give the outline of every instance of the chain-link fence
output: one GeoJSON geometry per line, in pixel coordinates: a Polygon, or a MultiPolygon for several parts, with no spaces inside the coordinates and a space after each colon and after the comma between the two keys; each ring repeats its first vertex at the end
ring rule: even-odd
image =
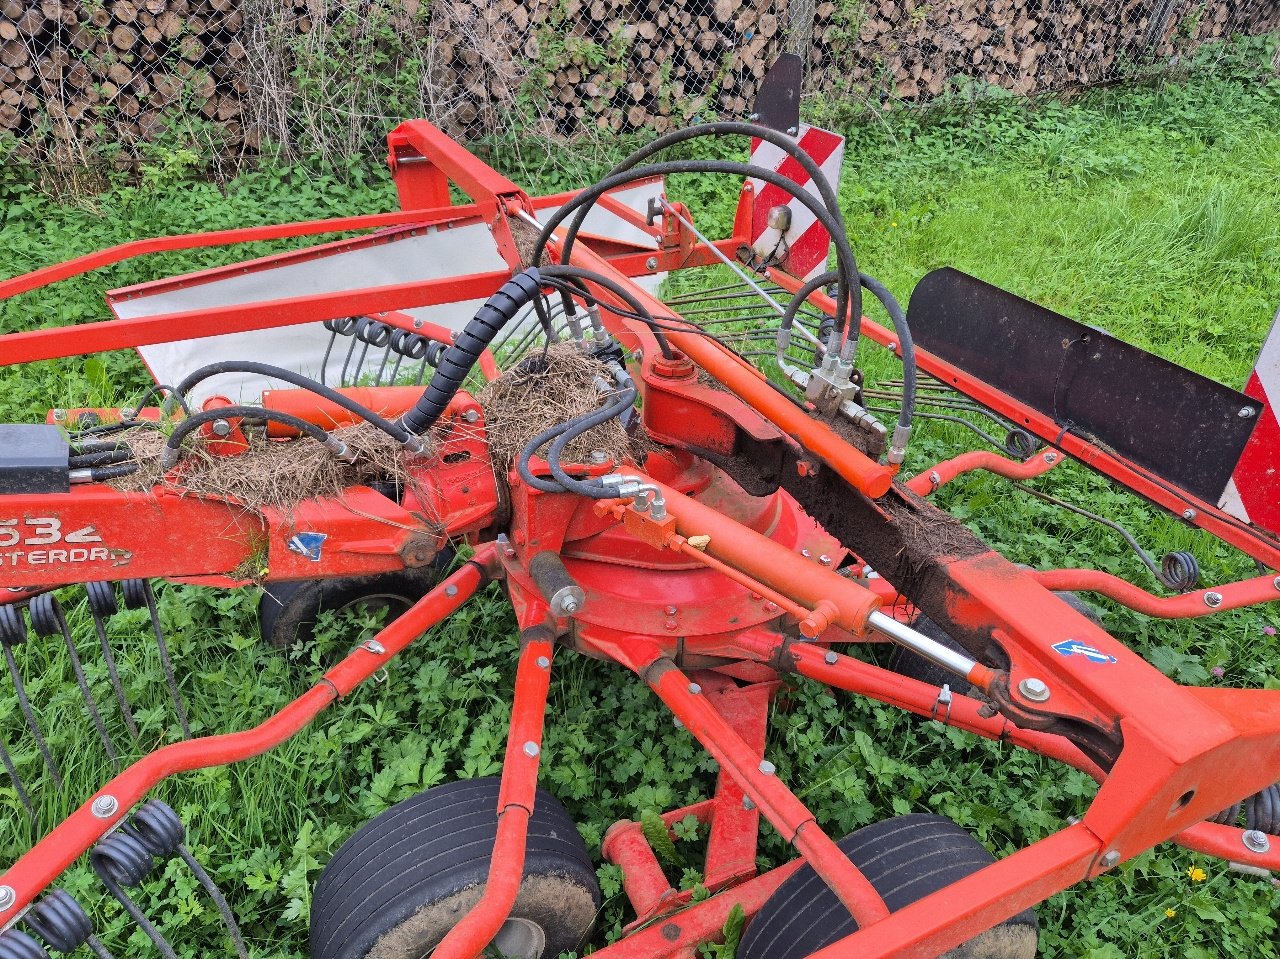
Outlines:
{"type": "Polygon", "coordinates": [[[781,52],[799,53],[807,60],[806,103],[814,116],[1006,93],[1025,95],[1073,89],[1187,63],[1206,42],[1280,29],[1280,5],[1268,0],[685,0],[76,0],[0,0],[0,136],[17,152],[58,169],[135,164],[151,145],[197,144],[202,152],[231,159],[269,146],[291,157],[332,158],[362,154],[400,117],[426,116],[462,140],[473,142],[518,131],[523,143],[597,137],[642,130],[662,131],[698,118],[746,116],[765,70],[781,52]]]}

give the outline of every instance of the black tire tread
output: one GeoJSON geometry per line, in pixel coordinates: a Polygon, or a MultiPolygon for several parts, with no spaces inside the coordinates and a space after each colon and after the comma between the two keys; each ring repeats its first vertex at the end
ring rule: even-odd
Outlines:
{"type": "MultiPolygon", "coordinates": [[[[857,830],[836,844],[863,873],[880,894],[892,913],[994,862],[994,856],[965,830],[945,817],[928,814],[913,814],[879,822],[857,830]]],[[[817,872],[806,865],[781,885],[747,927],[737,954],[738,959],[800,959],[856,931],[858,926],[817,872]]],[[[1007,925],[1037,926],[1034,911],[1028,910],[1007,921],[1007,925]]]]}

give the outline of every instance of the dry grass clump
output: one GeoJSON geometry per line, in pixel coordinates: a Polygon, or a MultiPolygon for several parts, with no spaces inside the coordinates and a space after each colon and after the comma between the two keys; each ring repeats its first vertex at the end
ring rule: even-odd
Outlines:
{"type": "MultiPolygon", "coordinates": [[[[483,388],[475,397],[484,410],[491,455],[496,468],[503,473],[509,470],[522,448],[537,435],[552,426],[599,409],[604,404],[598,381],[613,385],[613,379],[605,364],[585,353],[571,342],[552,345],[545,353],[534,353],[483,388]]],[[[575,438],[566,447],[565,462],[587,462],[594,450],[601,450],[617,461],[638,456],[649,443],[642,435],[632,436],[625,431],[619,418],[615,417],[575,438]]]]}
{"type": "Polygon", "coordinates": [[[236,456],[212,455],[202,435],[189,436],[183,444],[183,456],[178,465],[182,475],[169,483],[160,468],[161,455],[167,436],[155,430],[135,430],[127,441],[140,468],[133,474],[110,482],[114,488],[129,491],[147,491],[157,486],[179,494],[235,499],[254,512],[266,509],[289,510],[306,499],[338,496],[349,486],[378,482],[409,483],[405,453],[398,441],[370,424],[363,423],[334,430],[332,435],[344,442],[357,457],[354,463],[342,463],[312,438],[283,441],[268,439],[260,428],[248,430],[248,449],[236,456]]]}

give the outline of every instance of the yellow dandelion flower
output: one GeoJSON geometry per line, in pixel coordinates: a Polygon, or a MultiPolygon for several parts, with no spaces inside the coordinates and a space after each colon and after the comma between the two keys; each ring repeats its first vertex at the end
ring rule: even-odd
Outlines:
{"type": "Polygon", "coordinates": [[[1198,867],[1192,867],[1187,870],[1187,874],[1193,882],[1203,882],[1207,877],[1207,873],[1202,869],[1198,867]]]}
{"type": "Polygon", "coordinates": [[[1165,916],[1168,918],[1174,918],[1177,914],[1176,910],[1168,907],[1165,911],[1165,916]]]}
{"type": "Polygon", "coordinates": [[[891,222],[891,227],[895,227],[895,229],[898,225],[898,223],[896,222],[891,222]]]}

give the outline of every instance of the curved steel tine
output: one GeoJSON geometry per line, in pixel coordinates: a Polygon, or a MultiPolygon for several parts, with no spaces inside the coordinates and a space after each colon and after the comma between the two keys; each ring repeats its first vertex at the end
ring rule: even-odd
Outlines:
{"type": "Polygon", "coordinates": [[[14,787],[19,800],[27,812],[29,819],[35,820],[35,811],[29,795],[17,771],[10,754],[4,744],[0,742],[0,762],[4,767],[14,787]]]}
{"type": "Polygon", "coordinates": [[[10,675],[13,681],[20,708],[24,716],[27,726],[33,737],[56,786],[61,789],[62,783],[61,771],[55,761],[32,708],[10,643],[6,641],[0,642],[10,675]]]}
{"type": "Polygon", "coordinates": [[[211,877],[185,844],[179,844],[177,853],[192,871],[215,905],[231,938],[237,954],[242,959],[248,959],[248,952],[239,926],[227,901],[211,877]]]}
{"type": "Polygon", "coordinates": [[[128,732],[135,741],[140,738],[140,732],[123,688],[114,654],[108,637],[104,620],[91,605],[90,611],[94,621],[95,629],[116,700],[128,732]]]}

